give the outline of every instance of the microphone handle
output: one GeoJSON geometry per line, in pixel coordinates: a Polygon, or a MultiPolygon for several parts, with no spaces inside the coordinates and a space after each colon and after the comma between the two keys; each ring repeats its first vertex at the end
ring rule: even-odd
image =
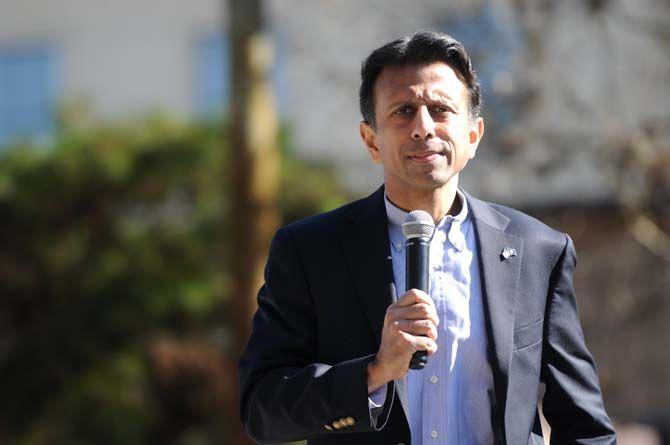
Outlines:
{"type": "MultiPolygon", "coordinates": [[[[429,251],[430,239],[426,237],[409,238],[406,243],[406,289],[418,289],[428,293],[429,289],[429,251]]],[[[427,350],[415,352],[410,362],[410,369],[423,369],[427,363],[427,350]]]]}

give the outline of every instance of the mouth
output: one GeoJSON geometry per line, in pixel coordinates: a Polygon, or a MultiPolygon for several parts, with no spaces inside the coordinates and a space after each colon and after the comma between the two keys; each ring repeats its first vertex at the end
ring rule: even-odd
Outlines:
{"type": "Polygon", "coordinates": [[[408,156],[408,158],[414,162],[418,163],[423,164],[429,163],[437,160],[441,157],[446,155],[444,153],[433,151],[425,151],[408,156]]]}

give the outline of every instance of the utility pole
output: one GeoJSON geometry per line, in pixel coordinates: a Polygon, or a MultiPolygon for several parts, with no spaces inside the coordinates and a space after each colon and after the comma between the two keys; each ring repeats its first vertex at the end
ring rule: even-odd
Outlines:
{"type": "MultiPolygon", "coordinates": [[[[231,64],[231,92],[229,140],[229,155],[232,183],[232,207],[229,214],[234,221],[230,226],[232,230],[232,241],[229,253],[233,282],[231,322],[234,328],[234,358],[236,362],[248,338],[252,316],[256,309],[256,294],[263,281],[263,272],[270,241],[280,222],[278,207],[279,172],[278,121],[270,77],[273,55],[272,45],[265,32],[262,0],[228,0],[230,21],[229,26],[232,59],[231,64]]],[[[235,382],[232,400],[227,413],[233,418],[231,436],[234,445],[252,444],[239,423],[238,387],[235,382]]]]}

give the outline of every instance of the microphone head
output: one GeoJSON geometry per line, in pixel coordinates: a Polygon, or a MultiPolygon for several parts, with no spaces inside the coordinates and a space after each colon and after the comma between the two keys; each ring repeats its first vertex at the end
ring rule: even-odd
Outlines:
{"type": "Polygon", "coordinates": [[[435,228],[434,222],[432,216],[423,210],[412,210],[407,216],[405,220],[402,224],[403,233],[406,239],[421,237],[431,238],[435,228]]]}

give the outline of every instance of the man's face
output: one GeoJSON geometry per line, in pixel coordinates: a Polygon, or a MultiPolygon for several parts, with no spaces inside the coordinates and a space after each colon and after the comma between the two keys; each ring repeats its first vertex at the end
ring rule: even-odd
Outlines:
{"type": "Polygon", "coordinates": [[[385,67],[377,78],[374,89],[376,123],[375,128],[365,123],[361,123],[361,135],[373,161],[383,165],[387,190],[403,193],[434,190],[443,186],[451,180],[458,181],[458,174],[474,156],[484,128],[482,118],[470,119],[466,87],[446,63],[437,63],[400,67],[385,67]]]}

